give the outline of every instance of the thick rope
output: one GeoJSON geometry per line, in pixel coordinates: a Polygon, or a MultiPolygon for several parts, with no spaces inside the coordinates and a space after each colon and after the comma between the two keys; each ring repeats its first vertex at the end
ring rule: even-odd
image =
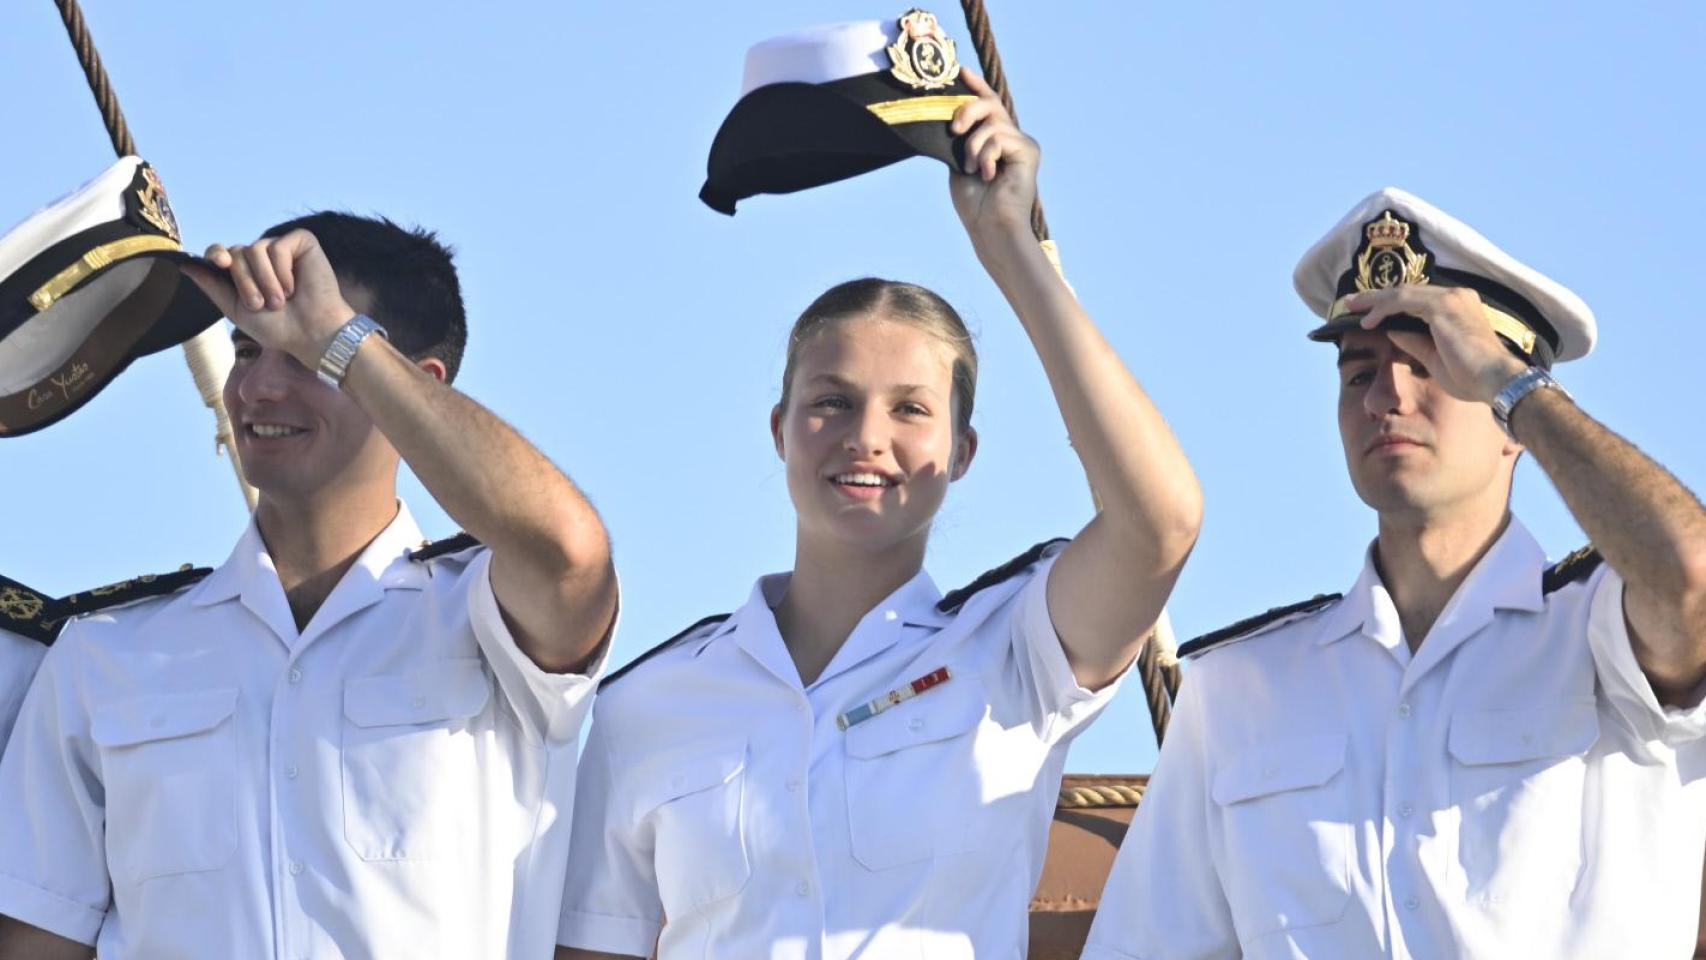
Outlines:
{"type": "Polygon", "coordinates": [[[124,117],[111,83],[103,65],[77,0],[55,0],[78,58],[100,111],[116,154],[120,157],[136,155],[137,148],[124,117]]]}
{"type": "MultiPolygon", "coordinates": [[[[1163,615],[1162,621],[1144,644],[1136,664],[1142,680],[1158,746],[1164,739],[1171,717],[1172,702],[1177,693],[1179,673],[1170,626],[1163,615]]],[[[984,0],[961,0],[966,23],[984,76],[1016,123],[1017,115],[984,0]]],[[[1032,231],[1058,273],[1064,278],[1057,249],[1050,235],[1039,195],[1032,208],[1032,231]]]]}
{"type": "Polygon", "coordinates": [[[1140,782],[1126,783],[1111,783],[1062,787],[1056,804],[1060,808],[1088,808],[1138,806],[1143,796],[1146,786],[1140,782]]]}
{"type": "MultiPolygon", "coordinates": [[[[228,454],[241,493],[250,509],[256,504],[256,491],[247,483],[237,458],[232,429],[222,398],[223,385],[233,365],[232,346],[216,327],[211,327],[183,345],[184,357],[202,400],[214,413],[216,424],[215,448],[228,454]]],[[[137,155],[136,145],[77,0],[55,0],[68,34],[100,111],[116,154],[120,157],[137,155]]]]}
{"type": "MultiPolygon", "coordinates": [[[[984,78],[996,92],[1011,117],[1017,122],[1017,115],[983,0],[962,0],[962,8],[984,78]]],[[[1033,233],[1038,241],[1046,243],[1051,239],[1040,197],[1034,202],[1031,216],[1033,233]]]]}

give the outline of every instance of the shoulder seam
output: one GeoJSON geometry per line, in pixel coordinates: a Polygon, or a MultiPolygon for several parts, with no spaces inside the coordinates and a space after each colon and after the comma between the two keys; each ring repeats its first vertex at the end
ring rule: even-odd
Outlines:
{"type": "Polygon", "coordinates": [[[1034,545],[1016,557],[980,575],[971,582],[944,595],[937,605],[937,610],[942,613],[955,613],[976,594],[1009,579],[1038,562],[1049,548],[1055,545],[1069,542],[1069,538],[1053,538],[1034,545]]]}
{"type": "Polygon", "coordinates": [[[602,692],[608,686],[654,656],[670,648],[695,634],[706,626],[726,621],[733,614],[727,613],[707,615],[683,630],[642,653],[605,677],[598,683],[598,690],[602,692]]]}
{"type": "Polygon", "coordinates": [[[71,594],[54,601],[51,610],[51,619],[44,619],[44,627],[52,633],[47,643],[53,643],[68,621],[75,617],[100,612],[143,600],[175,594],[198,583],[213,572],[212,568],[186,565],[168,574],[147,575],[71,594]]]}
{"type": "Polygon", "coordinates": [[[417,562],[423,562],[483,545],[480,540],[465,532],[459,532],[452,536],[425,543],[420,547],[407,553],[408,559],[417,562]]]}
{"type": "Polygon", "coordinates": [[[1592,574],[1603,562],[1603,557],[1591,543],[1572,552],[1556,563],[1546,569],[1542,577],[1542,595],[1549,595],[1572,583],[1584,580],[1592,574]]]}
{"type": "Polygon", "coordinates": [[[1342,593],[1319,594],[1307,600],[1273,609],[1237,622],[1227,627],[1202,635],[1179,646],[1177,654],[1181,660],[1202,652],[1222,643],[1252,634],[1272,624],[1297,614],[1312,614],[1341,599],[1342,593]]]}
{"type": "Polygon", "coordinates": [[[0,574],[0,628],[47,645],[51,645],[55,631],[48,626],[57,600],[0,574]]]}

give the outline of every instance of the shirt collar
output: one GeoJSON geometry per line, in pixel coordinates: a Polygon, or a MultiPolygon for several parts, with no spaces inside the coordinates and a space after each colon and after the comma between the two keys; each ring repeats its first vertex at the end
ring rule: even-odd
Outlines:
{"type": "MultiPolygon", "coordinates": [[[[1469,622],[1484,623],[1498,608],[1534,612],[1543,609],[1542,576],[1545,565],[1544,550],[1513,514],[1503,532],[1461,584],[1437,620],[1431,636],[1469,622]]],[[[1375,543],[1367,548],[1361,573],[1342,601],[1324,615],[1317,643],[1325,646],[1358,631],[1390,647],[1402,645],[1402,631],[1397,614],[1375,564],[1375,543]]]]}

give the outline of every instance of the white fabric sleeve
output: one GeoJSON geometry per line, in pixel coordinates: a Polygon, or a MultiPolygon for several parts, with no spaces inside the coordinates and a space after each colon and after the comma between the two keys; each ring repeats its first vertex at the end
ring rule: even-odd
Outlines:
{"type": "Polygon", "coordinates": [[[29,686],[48,648],[40,642],[0,629],[0,757],[4,754],[5,746],[29,686]]]}
{"type": "Polygon", "coordinates": [[[650,841],[637,834],[637,827],[615,802],[617,764],[613,762],[600,723],[595,720],[580,765],[570,841],[570,854],[558,935],[559,944],[587,950],[642,957],[651,956],[665,923],[650,841]]]}
{"type": "Polygon", "coordinates": [[[1082,958],[1092,960],[1237,960],[1241,950],[1211,848],[1211,803],[1203,729],[1201,685],[1194,676],[1185,679],[1157,765],[1112,867],[1082,958]]]}
{"type": "Polygon", "coordinates": [[[1706,700],[1687,709],[1667,707],[1660,703],[1634,654],[1624,610],[1625,586],[1621,576],[1606,563],[1586,587],[1591,593],[1587,630],[1589,644],[1601,686],[1617,711],[1640,738],[1673,746],[1706,736],[1706,700]]]}
{"type": "Polygon", "coordinates": [[[1063,544],[1053,548],[1029,575],[1029,580],[1021,589],[1011,608],[1011,638],[1020,674],[1034,705],[1036,721],[1045,741],[1052,744],[1070,739],[1087,726],[1113,699],[1131,667],[1101,689],[1092,691],[1080,685],[1074,675],[1049,611],[1047,584],[1063,544]]]}
{"type": "Polygon", "coordinates": [[[542,669],[519,648],[504,621],[490,581],[491,551],[481,548],[456,577],[454,589],[466,591],[468,616],[479,646],[508,704],[531,739],[554,747],[576,741],[592,701],[597,681],[608,661],[611,637],[607,637],[596,663],[584,674],[557,674],[542,669]]]}
{"type": "Polygon", "coordinates": [[[10,744],[0,762],[0,872],[0,913],[54,934],[93,946],[110,904],[110,884],[104,844],[105,798],[86,706],[80,701],[76,675],[79,623],[70,623],[46,656],[20,711],[10,744]]]}

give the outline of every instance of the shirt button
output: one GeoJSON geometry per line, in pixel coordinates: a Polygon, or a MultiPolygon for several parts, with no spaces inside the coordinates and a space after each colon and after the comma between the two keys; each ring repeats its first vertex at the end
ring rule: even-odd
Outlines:
{"type": "Polygon", "coordinates": [[[303,864],[299,861],[294,861],[294,860],[289,863],[288,869],[290,874],[294,876],[299,875],[303,872],[303,864]]]}
{"type": "Polygon", "coordinates": [[[164,722],[164,718],[160,716],[155,716],[150,719],[149,724],[151,728],[159,728],[163,726],[164,722]]]}
{"type": "Polygon", "coordinates": [[[810,895],[811,889],[810,881],[802,880],[797,884],[796,891],[797,895],[801,897],[806,897],[810,895]]]}
{"type": "Polygon", "coordinates": [[[797,712],[803,712],[805,709],[805,703],[801,702],[795,702],[793,709],[797,712]]]}
{"type": "Polygon", "coordinates": [[[892,622],[898,618],[897,613],[893,610],[889,610],[884,612],[884,620],[892,622]]]}
{"type": "Polygon", "coordinates": [[[292,667],[288,673],[288,681],[292,684],[300,683],[302,676],[301,669],[292,667]]]}
{"type": "Polygon", "coordinates": [[[285,774],[287,778],[293,780],[297,778],[299,773],[298,767],[294,765],[288,765],[285,770],[285,774]]]}
{"type": "Polygon", "coordinates": [[[925,724],[923,718],[913,717],[908,724],[909,729],[915,732],[920,731],[924,728],[925,724]]]}
{"type": "Polygon", "coordinates": [[[425,698],[420,696],[412,697],[411,704],[413,707],[418,709],[425,706],[425,698]]]}
{"type": "Polygon", "coordinates": [[[1411,715],[1412,709],[1410,705],[1406,702],[1401,702],[1397,708],[1398,715],[1402,718],[1407,718],[1411,715]]]}
{"type": "Polygon", "coordinates": [[[1413,808],[1411,804],[1407,803],[1402,803],[1397,809],[1398,816],[1402,819],[1408,819],[1413,813],[1413,808]]]}
{"type": "Polygon", "coordinates": [[[786,783],[786,789],[790,792],[798,792],[802,785],[802,781],[797,778],[791,778],[786,783]]]}
{"type": "Polygon", "coordinates": [[[1419,900],[1413,896],[1404,901],[1404,907],[1408,910],[1413,911],[1419,908],[1419,900]]]}

